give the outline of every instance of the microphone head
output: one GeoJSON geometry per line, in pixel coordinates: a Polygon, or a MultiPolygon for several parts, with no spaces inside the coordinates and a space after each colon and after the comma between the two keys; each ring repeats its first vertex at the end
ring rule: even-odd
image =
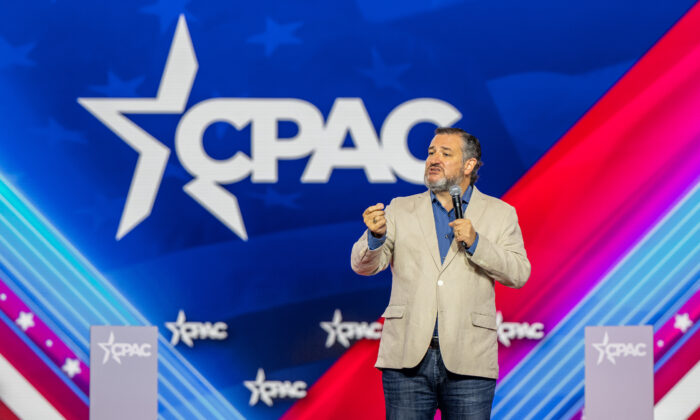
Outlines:
{"type": "Polygon", "coordinates": [[[454,185],[449,188],[449,192],[451,196],[454,196],[461,197],[462,194],[461,189],[458,185],[454,185]]]}

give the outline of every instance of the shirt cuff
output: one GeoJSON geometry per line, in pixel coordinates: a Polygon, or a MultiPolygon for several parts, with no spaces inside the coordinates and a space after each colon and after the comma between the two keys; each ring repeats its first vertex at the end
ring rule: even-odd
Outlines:
{"type": "Polygon", "coordinates": [[[479,238],[479,235],[480,234],[476,233],[476,238],[472,245],[465,251],[470,255],[473,255],[476,249],[478,242],[479,238]]]}
{"type": "Polygon", "coordinates": [[[382,246],[386,239],[386,235],[381,236],[383,237],[377,238],[368,230],[368,246],[370,250],[374,250],[382,246]]]}

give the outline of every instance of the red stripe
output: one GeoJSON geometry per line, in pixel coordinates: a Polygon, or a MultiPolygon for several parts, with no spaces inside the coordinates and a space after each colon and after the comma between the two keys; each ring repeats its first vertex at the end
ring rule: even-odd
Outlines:
{"type": "MultiPolygon", "coordinates": [[[[700,164],[700,123],[695,112],[700,108],[700,14],[700,6],[695,6],[597,104],[503,197],[517,208],[528,254],[533,266],[532,276],[525,288],[517,291],[498,286],[497,305],[507,321],[544,322],[548,331],[597,283],[604,274],[684,193],[694,181],[700,164]]],[[[383,418],[383,406],[378,372],[371,373],[378,344],[351,347],[315,385],[307,398],[294,405],[288,413],[288,418],[383,418]]],[[[519,362],[534,344],[520,343],[500,353],[502,375],[519,362]]]]}
{"type": "Polygon", "coordinates": [[[21,420],[3,403],[1,399],[0,402],[0,419],[5,420],[21,420]]]}
{"type": "Polygon", "coordinates": [[[20,339],[5,323],[0,321],[0,352],[17,371],[64,417],[69,420],[77,420],[88,419],[89,414],[88,407],[34,352],[31,348],[20,339]]]}
{"type": "Polygon", "coordinates": [[[324,419],[352,420],[356,419],[369,420],[385,418],[383,394],[380,371],[373,366],[375,362],[379,343],[375,340],[362,340],[354,344],[309,390],[307,396],[293,405],[282,418],[286,420],[303,419],[324,419]]]}

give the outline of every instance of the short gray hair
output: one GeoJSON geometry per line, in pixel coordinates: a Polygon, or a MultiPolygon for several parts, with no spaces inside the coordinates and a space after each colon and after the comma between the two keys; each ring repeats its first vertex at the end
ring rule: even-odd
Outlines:
{"type": "Polygon", "coordinates": [[[477,162],[471,174],[470,180],[470,184],[474,185],[478,178],[478,169],[484,165],[481,159],[481,146],[479,141],[476,137],[462,129],[450,127],[438,127],[435,131],[435,135],[459,135],[462,141],[462,164],[464,164],[468,159],[475,158],[477,162]]]}

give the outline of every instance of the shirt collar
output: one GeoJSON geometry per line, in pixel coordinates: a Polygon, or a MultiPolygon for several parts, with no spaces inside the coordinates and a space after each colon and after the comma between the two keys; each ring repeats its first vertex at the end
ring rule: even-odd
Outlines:
{"type": "MultiPolygon", "coordinates": [[[[464,204],[468,204],[472,195],[473,187],[470,185],[465,191],[463,195],[462,196],[462,203],[464,204]]],[[[430,193],[431,200],[434,204],[437,200],[436,195],[430,190],[429,189],[430,193]]]]}

